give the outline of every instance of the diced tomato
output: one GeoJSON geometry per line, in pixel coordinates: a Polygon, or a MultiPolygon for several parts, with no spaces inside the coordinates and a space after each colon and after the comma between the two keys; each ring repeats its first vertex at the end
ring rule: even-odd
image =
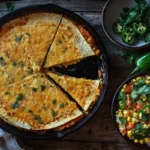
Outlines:
{"type": "Polygon", "coordinates": [[[128,94],[130,94],[132,91],[132,86],[131,85],[127,85],[125,89],[125,93],[128,94]]]}
{"type": "Polygon", "coordinates": [[[129,130],[135,128],[136,124],[127,124],[126,129],[129,130]]]}
{"type": "Polygon", "coordinates": [[[126,104],[128,107],[132,107],[133,105],[131,100],[129,99],[127,99],[126,104]]]}
{"type": "Polygon", "coordinates": [[[143,104],[141,103],[137,103],[136,108],[137,110],[141,110],[143,106],[143,104]]]}

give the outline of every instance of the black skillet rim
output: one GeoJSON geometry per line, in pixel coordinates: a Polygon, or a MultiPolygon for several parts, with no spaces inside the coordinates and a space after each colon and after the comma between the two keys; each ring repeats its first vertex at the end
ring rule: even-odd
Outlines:
{"type": "Polygon", "coordinates": [[[130,144],[136,147],[145,148],[149,149],[149,148],[146,144],[142,145],[138,143],[135,143],[126,136],[122,136],[122,135],[119,130],[118,125],[116,121],[116,115],[115,113],[117,109],[117,97],[120,91],[124,84],[128,83],[133,79],[134,79],[139,76],[150,75],[150,71],[145,71],[147,72],[141,72],[131,76],[124,81],[118,88],[115,93],[112,101],[111,110],[111,115],[114,123],[116,127],[117,131],[120,135],[125,140],[130,144]]]}
{"type": "Polygon", "coordinates": [[[69,128],[65,129],[61,131],[47,131],[42,133],[37,131],[35,133],[33,130],[33,132],[20,129],[9,124],[1,119],[0,122],[0,127],[5,130],[16,136],[26,139],[59,139],[72,132],[78,129],[82,126],[95,114],[102,102],[104,98],[104,96],[106,92],[108,81],[108,67],[106,53],[104,46],[99,36],[87,21],[86,21],[82,18],[76,14],[66,9],[53,4],[44,4],[42,5],[33,5],[17,9],[12,12],[11,12],[0,18],[0,26],[1,26],[9,21],[18,17],[32,13],[39,12],[51,12],[63,14],[71,19],[72,19],[78,23],[83,25],[93,36],[99,49],[100,49],[102,53],[104,70],[105,76],[103,83],[103,87],[101,91],[101,93],[95,105],[88,115],[82,119],[74,125],[69,128]]]}

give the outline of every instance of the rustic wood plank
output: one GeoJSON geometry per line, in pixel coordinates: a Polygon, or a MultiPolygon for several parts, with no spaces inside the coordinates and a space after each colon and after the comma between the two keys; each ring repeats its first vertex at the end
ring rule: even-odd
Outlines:
{"type": "MultiPolygon", "coordinates": [[[[69,9],[73,11],[102,11],[102,9],[105,3],[105,1],[95,0],[87,0],[89,1],[85,0],[22,0],[20,1],[11,1],[15,7],[15,9],[22,7],[24,7],[30,5],[42,4],[46,4],[50,3],[51,4],[55,4],[62,7],[69,9]]],[[[0,11],[7,11],[7,9],[5,5],[5,2],[0,2],[0,11]]]]}
{"type": "Polygon", "coordinates": [[[28,141],[24,141],[24,145],[25,144],[31,147],[32,146],[33,150],[141,150],[137,148],[129,145],[130,144],[124,143],[115,143],[113,142],[109,143],[99,142],[95,142],[87,141],[89,142],[75,141],[62,141],[60,140],[56,141],[52,141],[51,143],[48,141],[33,141],[31,140],[33,144],[33,146],[30,144],[32,143],[28,141]],[[49,148],[47,147],[49,144],[49,148]]]}

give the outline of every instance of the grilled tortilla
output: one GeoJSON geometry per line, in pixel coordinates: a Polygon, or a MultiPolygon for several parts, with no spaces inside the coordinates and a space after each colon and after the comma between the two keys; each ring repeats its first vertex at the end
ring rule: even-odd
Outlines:
{"type": "Polygon", "coordinates": [[[39,73],[30,76],[19,82],[3,87],[0,88],[0,117],[2,118],[9,123],[17,127],[22,128],[29,130],[44,130],[48,129],[61,128],[61,126],[66,125],[66,123],[73,121],[75,122],[77,118],[81,117],[83,115],[82,114],[74,102],[71,102],[65,94],[61,92],[61,91],[58,87],[45,77],[45,75],[41,73],[39,73]]]}
{"type": "Polygon", "coordinates": [[[88,112],[93,105],[96,101],[97,100],[97,96],[100,94],[100,90],[102,85],[100,80],[92,80],[81,78],[70,77],[65,75],[59,75],[52,72],[48,72],[48,75],[56,81],[66,92],[70,94],[70,95],[82,108],[85,112],[88,112]]]}
{"type": "Polygon", "coordinates": [[[71,64],[76,62],[86,57],[95,55],[94,51],[92,49],[82,35],[79,30],[72,21],[67,19],[64,16],[59,27],[55,38],[51,46],[44,66],[47,68],[50,67],[58,65],[62,65],[71,64]]]}

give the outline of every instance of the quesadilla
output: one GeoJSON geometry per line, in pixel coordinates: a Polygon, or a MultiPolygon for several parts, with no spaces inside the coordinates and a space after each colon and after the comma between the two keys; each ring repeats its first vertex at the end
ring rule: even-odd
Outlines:
{"type": "Polygon", "coordinates": [[[100,80],[93,80],[81,78],[70,77],[65,75],[59,75],[55,73],[51,72],[48,72],[48,75],[53,79],[75,100],[82,108],[85,112],[88,112],[92,106],[93,106],[96,101],[98,96],[99,96],[101,88],[102,85],[100,80]]]}
{"type": "Polygon", "coordinates": [[[94,52],[82,35],[79,30],[72,21],[64,17],[63,17],[60,25],[57,32],[54,40],[50,48],[44,67],[48,68],[48,67],[65,65],[72,64],[76,62],[89,56],[92,56],[96,54],[94,52]]]}
{"type": "Polygon", "coordinates": [[[81,118],[83,114],[82,113],[77,107],[75,103],[69,100],[69,99],[56,85],[46,78],[44,74],[40,73],[39,73],[28,77],[21,81],[7,86],[3,87],[0,88],[0,117],[4,119],[7,122],[11,124],[20,128],[22,128],[30,130],[42,130],[59,128],[69,122],[73,122],[77,121],[77,118],[81,118]]]}

